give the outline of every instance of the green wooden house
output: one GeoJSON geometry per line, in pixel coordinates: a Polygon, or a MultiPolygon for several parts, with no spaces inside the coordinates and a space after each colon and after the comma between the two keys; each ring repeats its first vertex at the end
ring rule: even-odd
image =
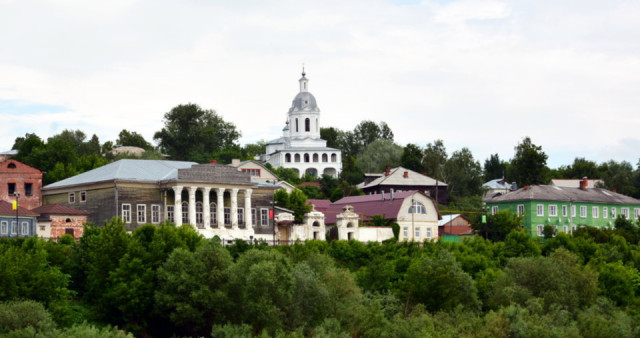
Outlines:
{"type": "Polygon", "coordinates": [[[532,185],[504,194],[491,197],[484,200],[488,211],[493,214],[503,210],[509,210],[523,217],[523,228],[533,236],[542,236],[545,225],[555,226],[558,232],[572,232],[581,226],[591,226],[601,228],[613,228],[618,215],[622,215],[628,219],[638,220],[640,216],[640,200],[601,188],[588,188],[582,181],[579,188],[548,185],[532,185]]]}

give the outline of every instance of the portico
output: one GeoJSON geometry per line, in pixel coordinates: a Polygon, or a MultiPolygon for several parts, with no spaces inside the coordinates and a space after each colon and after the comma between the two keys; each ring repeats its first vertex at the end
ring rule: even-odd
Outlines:
{"type": "Polygon", "coordinates": [[[205,229],[229,227],[233,229],[240,229],[240,225],[244,225],[245,230],[251,228],[254,224],[252,214],[252,197],[253,189],[249,187],[219,187],[207,185],[197,185],[173,185],[169,188],[173,193],[173,203],[167,201],[166,205],[168,206],[167,215],[171,215],[171,208],[173,212],[173,219],[168,219],[179,226],[186,223],[205,229]],[[187,199],[182,200],[186,191],[187,199]],[[238,202],[240,196],[244,201],[238,202]],[[182,214],[186,210],[186,215],[182,214]]]}

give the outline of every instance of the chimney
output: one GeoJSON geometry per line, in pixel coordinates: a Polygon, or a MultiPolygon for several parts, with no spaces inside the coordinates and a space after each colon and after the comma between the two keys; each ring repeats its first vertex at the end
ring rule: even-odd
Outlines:
{"type": "Polygon", "coordinates": [[[381,198],[383,202],[385,199],[384,190],[382,190],[381,193],[381,198]]]}
{"type": "Polygon", "coordinates": [[[240,163],[240,159],[232,159],[232,162],[231,163],[233,167],[238,167],[240,163]]]}
{"type": "Polygon", "coordinates": [[[217,163],[217,159],[212,159],[208,162],[211,163],[217,164],[215,163],[217,163]]]}
{"type": "Polygon", "coordinates": [[[525,185],[524,188],[524,190],[529,190],[530,188],[530,186],[529,185],[525,185]]]}
{"type": "Polygon", "coordinates": [[[405,171],[403,177],[405,178],[409,178],[409,174],[408,171],[405,171]]]}
{"type": "Polygon", "coordinates": [[[612,191],[613,193],[617,193],[617,189],[613,188],[615,189],[612,189],[612,191]]]}
{"type": "Polygon", "coordinates": [[[389,165],[387,165],[385,171],[385,176],[389,176],[390,174],[390,169],[391,169],[389,165]]]}
{"type": "Polygon", "coordinates": [[[392,187],[390,190],[390,200],[393,201],[394,197],[394,190],[392,187]]]}
{"type": "Polygon", "coordinates": [[[584,189],[585,191],[588,185],[588,180],[586,176],[585,177],[584,176],[580,182],[580,189],[584,191],[584,189]]]}

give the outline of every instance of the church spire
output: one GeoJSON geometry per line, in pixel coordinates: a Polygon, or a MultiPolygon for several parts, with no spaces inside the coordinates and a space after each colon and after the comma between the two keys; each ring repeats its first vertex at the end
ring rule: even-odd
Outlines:
{"type": "Polygon", "coordinates": [[[300,85],[300,92],[307,92],[308,90],[308,80],[306,77],[306,73],[303,64],[302,72],[302,76],[299,81],[300,85]]]}

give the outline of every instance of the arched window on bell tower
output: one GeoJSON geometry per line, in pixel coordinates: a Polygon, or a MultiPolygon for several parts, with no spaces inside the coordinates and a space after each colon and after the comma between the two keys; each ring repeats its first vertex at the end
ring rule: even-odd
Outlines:
{"type": "Polygon", "coordinates": [[[296,118],[295,122],[296,124],[295,128],[296,126],[296,132],[300,132],[299,131],[298,119],[296,118]]]}
{"type": "Polygon", "coordinates": [[[305,120],[305,132],[310,132],[310,120],[311,119],[307,118],[305,120]]]}

